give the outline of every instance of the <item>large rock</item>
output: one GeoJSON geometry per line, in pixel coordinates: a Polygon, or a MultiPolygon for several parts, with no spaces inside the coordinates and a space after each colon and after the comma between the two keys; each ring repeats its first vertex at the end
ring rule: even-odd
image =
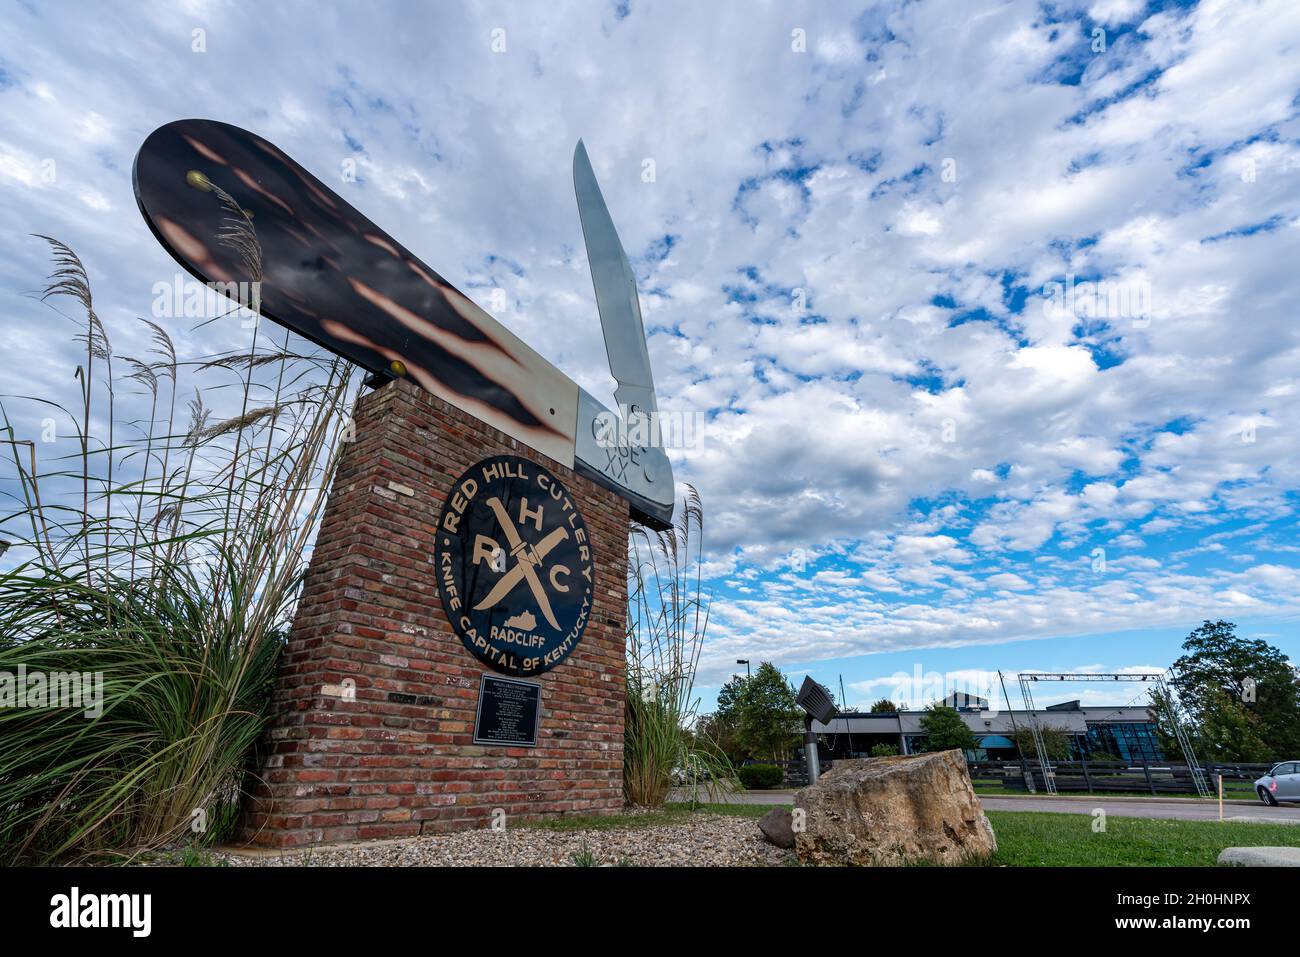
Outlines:
{"type": "Polygon", "coordinates": [[[962,752],[953,750],[928,754],[838,761],[816,784],[802,789],[795,794],[795,809],[804,811],[803,827],[796,826],[796,851],[801,862],[814,864],[895,866],[921,862],[956,864],[989,856],[997,850],[994,832],[973,790],[962,752]]]}
{"type": "Polygon", "coordinates": [[[764,814],[758,821],[758,827],[768,841],[777,847],[788,850],[795,847],[795,836],[792,824],[792,812],[786,808],[776,807],[764,814]]]}

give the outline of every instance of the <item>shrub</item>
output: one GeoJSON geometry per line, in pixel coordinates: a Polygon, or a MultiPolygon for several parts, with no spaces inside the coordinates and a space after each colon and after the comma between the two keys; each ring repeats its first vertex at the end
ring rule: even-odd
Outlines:
{"type": "MultiPolygon", "coordinates": [[[[0,576],[0,673],[84,674],[95,683],[94,707],[0,707],[0,863],[48,863],[145,850],[197,838],[200,844],[228,838],[258,740],[266,726],[277,663],[292,615],[326,486],[333,474],[356,377],[354,367],[340,359],[296,355],[253,336],[249,350],[200,362],[199,375],[234,380],[207,384],[209,395],[229,391],[232,416],[214,424],[200,394],[191,403],[188,429],[177,422],[179,360],[165,330],[150,322],[156,359],[146,362],[115,355],[93,305],[88,275],[71,248],[50,239],[57,264],[45,295],[69,295],[84,309],[78,403],[71,411],[40,396],[31,400],[64,413],[76,451],[48,468],[37,462],[35,443],[18,437],[0,405],[0,442],[10,453],[17,504],[0,521],[12,564],[0,576]],[[145,421],[118,421],[113,402],[130,382],[144,391],[145,421]]],[[[256,254],[249,222],[226,224],[256,254]]]]}
{"type": "MultiPolygon", "coordinates": [[[[1048,759],[1052,761],[1069,761],[1072,755],[1072,735],[1068,728],[1056,725],[1042,724],[1039,729],[1043,740],[1048,759]]],[[[1031,727],[1022,725],[1013,732],[1012,739],[1023,756],[1033,760],[1039,759],[1031,727]]]]}
{"type": "Polygon", "coordinates": [[[780,786],[784,778],[784,773],[780,767],[767,764],[751,764],[740,767],[737,771],[738,777],[745,788],[751,790],[768,789],[780,786]]]}
{"type": "Polygon", "coordinates": [[[878,743],[871,748],[870,753],[872,757],[882,757],[895,756],[899,754],[897,746],[886,743],[878,743]]]}
{"type": "Polygon", "coordinates": [[[677,527],[652,535],[643,528],[634,529],[629,541],[628,586],[627,681],[624,741],[624,798],[630,805],[662,806],[673,787],[674,769],[689,769],[690,800],[696,800],[701,786],[712,795],[735,787],[731,763],[708,733],[696,734],[698,698],[694,694],[694,682],[709,618],[709,602],[700,589],[703,507],[695,488],[689,486],[677,527]]]}

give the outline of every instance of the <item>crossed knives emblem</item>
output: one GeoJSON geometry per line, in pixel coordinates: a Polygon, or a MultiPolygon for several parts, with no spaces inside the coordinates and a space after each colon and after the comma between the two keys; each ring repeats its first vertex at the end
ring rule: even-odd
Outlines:
{"type": "Polygon", "coordinates": [[[568,530],[561,526],[550,532],[534,547],[522,539],[514,523],[499,498],[493,497],[486,501],[495,515],[510,547],[509,554],[516,560],[516,564],[504,574],[484,599],[475,606],[476,611],[495,605],[522,581],[527,583],[544,617],[553,628],[560,629],[547,595],[537,573],[545,557],[569,535],[568,530]]]}

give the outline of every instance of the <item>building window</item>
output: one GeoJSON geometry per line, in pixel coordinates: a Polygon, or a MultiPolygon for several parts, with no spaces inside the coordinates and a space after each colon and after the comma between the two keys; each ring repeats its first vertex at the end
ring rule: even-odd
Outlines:
{"type": "Polygon", "coordinates": [[[1109,758],[1124,761],[1164,761],[1164,755],[1155,734],[1153,725],[1145,722],[1093,724],[1088,726],[1087,741],[1090,758],[1102,760],[1109,758]]]}

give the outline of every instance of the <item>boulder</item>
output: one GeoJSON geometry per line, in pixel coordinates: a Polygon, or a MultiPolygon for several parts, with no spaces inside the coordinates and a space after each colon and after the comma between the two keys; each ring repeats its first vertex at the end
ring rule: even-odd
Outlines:
{"type": "Polygon", "coordinates": [[[795,793],[795,808],[803,813],[802,826],[796,830],[795,850],[801,862],[808,864],[894,866],[925,862],[946,865],[987,858],[997,850],[994,832],[974,792],[963,755],[958,749],[927,754],[837,761],[818,782],[795,793]]]}
{"type": "Polygon", "coordinates": [[[1221,865],[1255,867],[1300,867],[1300,847],[1274,846],[1258,846],[1254,847],[1229,847],[1223,850],[1218,857],[1217,863],[1221,865]]]}
{"type": "Polygon", "coordinates": [[[777,847],[788,850],[795,847],[795,836],[792,825],[792,814],[790,810],[783,808],[775,807],[762,816],[758,822],[758,827],[768,841],[777,847]]]}

